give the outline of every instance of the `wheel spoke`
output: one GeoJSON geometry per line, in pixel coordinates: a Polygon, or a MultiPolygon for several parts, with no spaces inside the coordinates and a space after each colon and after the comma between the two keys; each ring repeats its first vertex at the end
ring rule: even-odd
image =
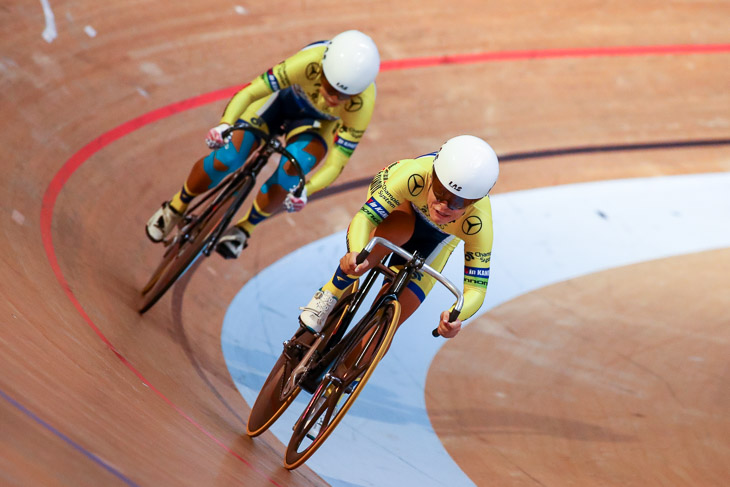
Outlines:
{"type": "Polygon", "coordinates": [[[236,199],[236,193],[244,188],[247,195],[252,185],[251,177],[246,177],[233,187],[229,186],[222,190],[220,197],[212,199],[205,205],[200,205],[200,214],[191,214],[186,216],[186,224],[179,229],[179,233],[166,248],[161,262],[143,289],[139,309],[141,314],[153,306],[178,279],[192,266],[199,257],[209,238],[230,210],[231,217],[238,208],[233,209],[231,205],[238,201],[242,202],[244,198],[236,199]]]}
{"type": "Polygon", "coordinates": [[[312,368],[312,364],[320,357],[335,329],[334,325],[338,324],[352,299],[351,294],[342,298],[328,320],[322,337],[317,338],[303,328],[299,328],[293,337],[285,343],[282,352],[259,393],[250,413],[247,429],[248,436],[257,436],[264,432],[288,407],[300,391],[307,372],[312,368]],[[297,376],[293,377],[296,372],[297,376]]]}
{"type": "Polygon", "coordinates": [[[325,376],[296,424],[286,452],[285,465],[286,469],[294,469],[304,463],[322,444],[340,422],[360,392],[389,346],[396,329],[401,305],[396,301],[388,301],[374,314],[368,315],[342,339],[348,344],[342,348],[330,371],[325,376]],[[316,435],[310,433],[321,417],[322,421],[316,435]]]}

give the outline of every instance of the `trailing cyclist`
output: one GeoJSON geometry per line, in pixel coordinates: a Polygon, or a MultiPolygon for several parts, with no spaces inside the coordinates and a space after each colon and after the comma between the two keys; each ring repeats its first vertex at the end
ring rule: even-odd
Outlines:
{"type": "MultiPolygon", "coordinates": [[[[356,265],[356,257],[372,236],[381,236],[410,252],[417,251],[426,258],[425,263],[440,272],[460,241],[464,241],[464,304],[460,317],[453,322],[448,322],[448,310],[441,313],[438,328],[440,336],[451,338],[460,331],[462,321],[472,316],[482,306],[488,284],[493,237],[491,205],[488,195],[497,180],[499,171],[497,155],[488,143],[477,137],[462,135],[447,140],[439,151],[415,158],[397,161],[379,172],[370,184],[367,200],[351,222],[347,232],[347,250],[331,280],[322,287],[302,310],[299,318],[302,325],[316,334],[320,331],[337,300],[358,277],[380,262],[386,251],[373,251],[363,263],[356,265]]],[[[410,282],[400,298],[402,310],[399,324],[403,322],[418,308],[434,285],[434,278],[420,274],[410,282]]],[[[401,265],[404,260],[393,254],[388,263],[390,267],[401,265]]]]}
{"type": "Polygon", "coordinates": [[[371,119],[376,95],[374,81],[379,70],[380,60],[376,45],[370,37],[355,29],[339,34],[330,40],[313,43],[259,76],[232,97],[225,110],[219,125],[209,130],[206,141],[212,152],[196,162],[182,188],[151,217],[146,226],[146,233],[153,242],[161,242],[182,218],[192,200],[197,196],[215,187],[228,175],[241,167],[259,142],[249,133],[235,132],[230,140],[223,140],[222,132],[239,121],[268,132],[283,134],[289,152],[298,160],[306,175],[324,159],[323,165],[309,178],[299,198],[292,193],[300,179],[283,157],[275,173],[264,183],[247,213],[220,238],[216,251],[226,258],[238,258],[255,227],[271,215],[284,203],[288,211],[299,211],[306,205],[308,197],[331,184],[339,176],[361,139],[371,119]]]}

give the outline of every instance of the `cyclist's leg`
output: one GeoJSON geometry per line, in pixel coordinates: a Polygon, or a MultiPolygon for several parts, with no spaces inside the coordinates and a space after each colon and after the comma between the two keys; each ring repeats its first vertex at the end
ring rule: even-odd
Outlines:
{"type": "Polygon", "coordinates": [[[213,151],[208,155],[199,159],[194,165],[182,188],[171,199],[170,204],[177,212],[184,213],[192,199],[196,196],[217,186],[227,175],[240,168],[254,149],[258,146],[258,142],[250,132],[234,131],[230,143],[223,147],[213,151]]]}
{"type": "MultiPolygon", "coordinates": [[[[437,233],[432,229],[421,215],[414,213],[414,219],[412,235],[406,242],[397,244],[409,252],[418,251],[427,265],[440,272],[442,271],[458,243],[458,239],[449,235],[437,233]]],[[[401,303],[401,312],[399,320],[399,326],[420,306],[435,284],[435,279],[429,275],[418,271],[409,282],[399,299],[401,303]]],[[[391,255],[388,265],[396,271],[405,261],[397,255],[391,255]]],[[[383,238],[390,239],[393,234],[384,234],[383,238]]]]}
{"type": "MultiPolygon", "coordinates": [[[[409,282],[398,298],[401,308],[400,316],[397,324],[398,328],[415,312],[425,299],[435,284],[435,279],[428,275],[419,273],[409,282]]],[[[425,262],[440,272],[443,268],[451,253],[450,249],[445,250],[439,249],[431,259],[427,258],[425,262]]],[[[378,294],[376,300],[381,296],[388,286],[386,282],[378,294]]],[[[363,340],[357,350],[365,347],[367,341],[363,340]]],[[[408,242],[397,244],[400,246],[407,246],[408,242]]],[[[383,235],[384,238],[390,239],[388,235],[383,235]]],[[[395,268],[398,266],[390,266],[395,268]]]]}
{"type": "MultiPolygon", "coordinates": [[[[303,308],[299,318],[301,323],[312,332],[319,332],[329,314],[337,302],[353,282],[357,280],[359,276],[349,275],[338,265],[336,270],[331,279],[316,292],[308,304],[303,308]]],[[[382,222],[374,230],[371,235],[381,236],[400,246],[410,239],[413,232],[415,219],[413,210],[408,202],[400,205],[382,222]]],[[[379,263],[388,252],[386,248],[377,245],[371,253],[369,259],[372,268],[379,263]]]]}
{"type": "MultiPolygon", "coordinates": [[[[380,236],[388,240],[397,245],[402,246],[412,238],[415,226],[415,215],[410,203],[406,202],[395,208],[385,220],[378,225],[371,234],[371,238],[374,236],[380,236]]],[[[356,280],[358,276],[352,276],[348,275],[338,266],[337,270],[329,282],[322,286],[321,290],[331,292],[337,299],[341,296],[350,284],[356,280]]],[[[375,265],[381,261],[389,251],[386,247],[376,246],[370,254],[369,261],[375,265]]]]}
{"type": "Polygon", "coordinates": [[[247,132],[236,131],[233,135],[231,142],[222,148],[212,152],[207,156],[200,159],[195,163],[184,185],[169,201],[165,201],[162,205],[152,216],[146,224],[146,233],[153,242],[159,242],[167,236],[182,218],[187,210],[189,205],[196,196],[218,185],[223,178],[240,167],[245,161],[250,153],[258,144],[253,135],[247,132]]]}
{"type": "MultiPolygon", "coordinates": [[[[255,198],[252,206],[243,218],[235,224],[249,236],[257,225],[272,215],[283,203],[289,191],[295,187],[299,182],[296,170],[290,162],[282,156],[277,169],[263,185],[255,198]]],[[[327,151],[326,143],[316,132],[305,131],[292,136],[286,142],[287,149],[299,162],[305,175],[309,173],[324,157],[327,151]]]]}
{"type": "MultiPolygon", "coordinates": [[[[397,324],[398,328],[414,313],[423,302],[435,284],[435,279],[427,274],[419,273],[408,283],[406,289],[403,290],[398,299],[401,306],[401,313],[397,324]]],[[[426,263],[441,273],[453,250],[453,246],[446,245],[440,246],[432,250],[431,254],[427,256],[426,263]]],[[[377,296],[379,297],[387,287],[385,284],[377,296]]],[[[363,341],[358,348],[359,349],[364,347],[366,343],[363,341]]],[[[412,241],[405,244],[398,244],[401,246],[407,246],[412,241]]],[[[420,251],[426,252],[425,248],[420,251]]],[[[427,247],[424,241],[423,246],[427,247]]],[[[435,324],[439,324],[436,320],[435,324]]],[[[389,349],[389,344],[386,354],[389,349]]]]}

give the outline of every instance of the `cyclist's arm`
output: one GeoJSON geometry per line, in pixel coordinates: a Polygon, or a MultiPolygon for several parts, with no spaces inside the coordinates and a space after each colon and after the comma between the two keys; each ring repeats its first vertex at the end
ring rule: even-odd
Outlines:
{"type": "Polygon", "coordinates": [[[483,304],[486,294],[490,271],[492,242],[493,238],[491,219],[482,218],[484,225],[476,236],[463,236],[465,242],[464,249],[464,304],[459,319],[465,320],[475,314],[483,304]]]}
{"type": "Polygon", "coordinates": [[[321,168],[313,174],[307,183],[307,194],[311,195],[327,187],[335,181],[345,167],[360,141],[371,120],[375,101],[375,85],[371,84],[363,93],[344,103],[340,110],[342,126],[334,136],[330,143],[329,154],[321,168]]]}
{"type": "Polygon", "coordinates": [[[271,68],[255,79],[236,94],[228,104],[221,119],[222,123],[234,124],[248,107],[252,103],[273,93],[296,83],[300,84],[306,80],[306,69],[307,65],[321,58],[321,49],[304,49],[271,68]]]}
{"type": "Polygon", "coordinates": [[[231,125],[235,124],[249,105],[255,101],[269,95],[274,91],[264,79],[268,74],[268,72],[252,81],[232,97],[225,109],[221,119],[221,123],[225,123],[231,125]]]}
{"type": "Polygon", "coordinates": [[[347,235],[347,246],[348,252],[360,252],[369,241],[372,230],[376,228],[377,226],[366,214],[363,210],[364,206],[353,218],[348,228],[347,235]]]}
{"type": "Polygon", "coordinates": [[[306,183],[307,194],[311,195],[327,187],[334,182],[341,173],[349,160],[351,154],[357,143],[341,139],[335,138],[335,146],[331,151],[320,169],[313,174],[306,183]],[[346,146],[348,153],[340,149],[340,146],[346,146]]]}
{"type": "Polygon", "coordinates": [[[349,252],[360,252],[368,242],[372,231],[402,202],[408,200],[407,181],[408,177],[411,173],[405,166],[410,161],[400,161],[389,166],[378,173],[370,184],[368,192],[368,199],[351,221],[347,233],[347,247],[349,252]]]}
{"type": "Polygon", "coordinates": [[[486,280],[483,285],[475,285],[467,284],[467,278],[465,274],[464,293],[463,291],[464,303],[459,319],[463,321],[474,315],[481,307],[484,301],[486,294],[486,280]]]}

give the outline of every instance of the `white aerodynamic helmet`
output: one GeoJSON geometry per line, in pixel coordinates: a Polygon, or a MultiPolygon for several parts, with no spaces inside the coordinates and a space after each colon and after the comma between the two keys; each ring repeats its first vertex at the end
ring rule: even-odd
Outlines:
{"type": "Polygon", "coordinates": [[[363,92],[375,79],[378,73],[380,65],[380,59],[378,50],[374,42],[368,35],[356,30],[349,30],[336,35],[330,42],[324,53],[322,64],[323,70],[328,82],[339,91],[348,95],[353,95],[363,92]]]}
{"type": "Polygon", "coordinates": [[[477,200],[485,197],[496,183],[499,173],[498,157],[490,145],[480,138],[469,135],[462,135],[451,138],[444,143],[438,152],[434,160],[434,171],[442,185],[455,195],[465,199],[477,200]]]}

